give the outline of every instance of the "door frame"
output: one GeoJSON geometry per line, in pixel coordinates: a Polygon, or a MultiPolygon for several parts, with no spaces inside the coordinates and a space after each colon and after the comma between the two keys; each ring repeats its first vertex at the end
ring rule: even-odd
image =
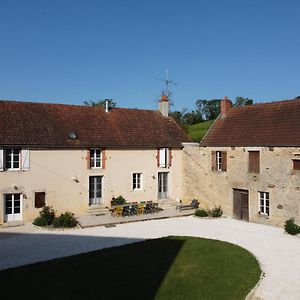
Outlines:
{"type": "Polygon", "coordinates": [[[88,176],[88,206],[91,206],[100,205],[104,203],[103,194],[103,183],[104,179],[103,181],[104,176],[102,175],[92,175],[88,176]],[[99,202],[97,203],[92,203],[91,199],[98,199],[96,198],[90,198],[90,178],[93,177],[100,177],[101,179],[101,197],[99,198],[99,202]]]}
{"type": "Polygon", "coordinates": [[[4,222],[8,222],[21,221],[23,220],[23,194],[21,193],[4,193],[3,196],[3,218],[4,222]],[[16,214],[14,213],[10,214],[6,214],[6,196],[8,195],[12,195],[12,212],[14,212],[14,195],[16,195],[16,194],[20,195],[20,213],[16,214]],[[11,219],[7,216],[12,215],[12,219],[11,219]],[[15,215],[18,215],[17,219],[16,217],[15,219],[15,215]]]}
{"type": "Polygon", "coordinates": [[[157,181],[157,198],[160,199],[164,199],[169,198],[170,191],[169,189],[170,185],[169,183],[169,179],[170,175],[169,177],[170,172],[158,172],[157,181]],[[166,174],[167,179],[166,190],[165,192],[162,192],[166,194],[166,197],[160,197],[160,193],[161,194],[159,191],[160,187],[160,183],[159,178],[160,180],[160,174],[166,174]]]}
{"type": "Polygon", "coordinates": [[[236,188],[233,188],[232,191],[233,203],[233,218],[249,222],[250,215],[250,211],[249,190],[236,188]],[[242,195],[247,195],[247,207],[245,207],[247,210],[246,218],[245,215],[243,212],[243,201],[245,203],[244,199],[242,199],[242,195]],[[239,199],[235,197],[235,195],[240,195],[239,199]],[[239,207],[237,212],[236,209],[237,207],[239,207]]]}

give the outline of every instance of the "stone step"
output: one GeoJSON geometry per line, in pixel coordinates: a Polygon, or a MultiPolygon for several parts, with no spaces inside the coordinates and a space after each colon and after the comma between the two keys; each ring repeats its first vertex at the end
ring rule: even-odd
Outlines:
{"type": "Polygon", "coordinates": [[[172,199],[160,199],[159,201],[158,199],[159,207],[160,207],[164,209],[169,208],[175,207],[179,205],[179,204],[176,200],[172,199]]]}
{"type": "Polygon", "coordinates": [[[86,211],[87,214],[92,215],[105,215],[110,214],[109,208],[104,205],[98,205],[96,206],[90,206],[86,211]]]}

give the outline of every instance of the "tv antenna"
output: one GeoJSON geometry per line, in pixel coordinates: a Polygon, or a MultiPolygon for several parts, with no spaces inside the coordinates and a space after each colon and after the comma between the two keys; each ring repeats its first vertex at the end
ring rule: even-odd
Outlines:
{"type": "Polygon", "coordinates": [[[156,77],[154,78],[165,83],[165,90],[162,91],[162,93],[168,97],[170,97],[171,93],[169,89],[169,85],[171,84],[175,86],[177,86],[177,82],[176,84],[173,80],[169,80],[168,77],[168,69],[166,69],[166,79],[164,79],[156,77]]]}

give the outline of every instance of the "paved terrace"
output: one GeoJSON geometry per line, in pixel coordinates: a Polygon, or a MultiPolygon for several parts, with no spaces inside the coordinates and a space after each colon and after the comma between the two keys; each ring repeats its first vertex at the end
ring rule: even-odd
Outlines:
{"type": "Polygon", "coordinates": [[[121,217],[108,215],[91,215],[85,214],[77,216],[77,218],[80,223],[82,228],[92,227],[97,226],[110,226],[116,224],[121,224],[133,222],[143,221],[147,221],[157,219],[163,219],[173,217],[179,217],[193,215],[195,211],[192,209],[179,211],[174,207],[170,207],[172,208],[167,208],[151,214],[145,214],[130,216],[121,217]]]}
{"type": "Polygon", "coordinates": [[[244,222],[226,218],[214,219],[199,219],[192,216],[173,218],[123,224],[108,228],[103,226],[63,231],[48,231],[36,228],[30,224],[13,228],[0,228],[0,270],[22,265],[109,247],[126,244],[147,239],[173,235],[195,236],[226,241],[237,244],[251,251],[260,261],[265,276],[255,294],[256,299],[272,300],[276,299],[298,300],[300,293],[300,238],[287,235],[282,229],[264,225],[244,222]]]}

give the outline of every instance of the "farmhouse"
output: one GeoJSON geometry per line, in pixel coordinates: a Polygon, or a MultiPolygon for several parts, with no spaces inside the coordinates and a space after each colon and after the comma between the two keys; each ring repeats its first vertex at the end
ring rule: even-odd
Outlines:
{"type": "Polygon", "coordinates": [[[184,150],[184,170],[185,197],[190,198],[195,197],[199,199],[202,205],[209,207],[216,205],[222,205],[225,214],[234,218],[254,222],[277,225],[282,225],[284,221],[292,217],[300,222],[300,99],[259,104],[242,107],[233,107],[230,100],[224,98],[221,102],[221,113],[200,144],[186,144],[184,150]]]}
{"type": "Polygon", "coordinates": [[[69,211],[76,213],[83,213],[95,208],[104,208],[108,206],[112,197],[121,195],[130,201],[143,201],[159,199],[182,197],[183,178],[182,153],[182,142],[189,141],[182,129],[169,116],[169,105],[167,97],[163,95],[159,104],[159,111],[117,108],[105,109],[98,107],[7,101],[0,101],[0,224],[7,221],[32,220],[44,205],[51,205],[60,212],[69,211]]]}

